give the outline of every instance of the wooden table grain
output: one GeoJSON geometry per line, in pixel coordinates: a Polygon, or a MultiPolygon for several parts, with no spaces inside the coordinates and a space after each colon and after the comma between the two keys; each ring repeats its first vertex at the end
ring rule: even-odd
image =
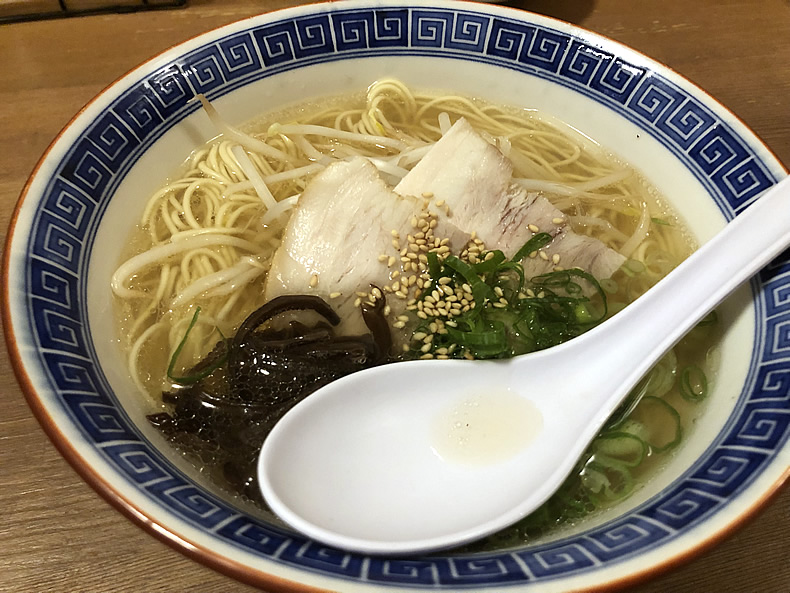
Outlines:
{"type": "MultiPolygon", "coordinates": [[[[0,592],[242,592],[255,590],[196,563],[136,527],[95,494],[60,457],[31,414],[3,351],[0,361],[0,592]]],[[[5,236],[14,203],[41,153],[72,116],[100,90],[140,62],[166,48],[202,32],[247,16],[295,4],[286,0],[191,0],[186,8],[160,12],[107,15],[0,25],[0,231],[5,236]]],[[[514,0],[515,6],[567,20],[625,43],[665,63],[712,94],[756,131],[784,164],[790,167],[790,4],[782,0],[514,0]]],[[[722,542],[685,565],[675,567],[654,580],[627,588],[628,593],[718,593],[737,592],[790,593],[790,489],[785,488],[762,512],[722,542]]]]}

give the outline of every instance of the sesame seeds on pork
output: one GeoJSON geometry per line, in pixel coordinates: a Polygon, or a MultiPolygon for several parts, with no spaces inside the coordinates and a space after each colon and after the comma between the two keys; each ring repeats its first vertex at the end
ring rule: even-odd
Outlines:
{"type": "Polygon", "coordinates": [[[499,150],[484,139],[465,119],[460,118],[395,188],[395,192],[404,195],[418,195],[425,192],[432,194],[439,213],[438,234],[450,234],[450,227],[468,233],[475,232],[488,249],[500,249],[511,258],[536,232],[548,233],[554,238],[542,251],[523,261],[527,277],[563,268],[579,267],[600,279],[610,277],[626,259],[596,239],[576,234],[569,227],[566,216],[538,192],[528,192],[512,182],[512,164],[499,150]]]}
{"type": "Polygon", "coordinates": [[[542,231],[553,236],[551,243],[524,258],[523,263],[527,277],[557,269],[578,267],[600,278],[607,278],[623,264],[624,257],[595,239],[573,233],[565,216],[538,192],[528,192],[512,182],[512,163],[475,131],[465,120],[460,118],[393,189],[383,181],[375,166],[363,157],[332,163],[308,184],[284,232],[283,241],[274,256],[265,289],[266,300],[285,294],[313,294],[328,300],[343,320],[341,330],[349,334],[367,331],[359,307],[361,303],[387,297],[386,313],[396,330],[404,327],[406,310],[418,313],[416,300],[429,280],[426,253],[433,250],[441,257],[452,251],[473,262],[482,249],[500,249],[510,258],[535,234],[542,231]]]}

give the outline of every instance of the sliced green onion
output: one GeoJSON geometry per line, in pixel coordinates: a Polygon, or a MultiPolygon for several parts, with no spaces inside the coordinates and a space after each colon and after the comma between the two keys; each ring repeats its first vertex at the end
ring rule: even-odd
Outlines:
{"type": "Polygon", "coordinates": [[[496,298],[493,289],[484,282],[475,272],[471,265],[463,261],[455,255],[450,255],[444,261],[445,265],[463,277],[472,289],[472,294],[478,310],[481,310],[486,300],[493,300],[496,298]]]}
{"type": "Polygon", "coordinates": [[[681,396],[688,401],[697,402],[701,401],[707,397],[708,391],[708,383],[706,374],[698,365],[689,365],[684,367],[680,374],[679,389],[681,396]]]}
{"type": "Polygon", "coordinates": [[[633,490],[634,481],[629,467],[623,463],[602,455],[596,455],[585,467],[582,474],[582,485],[598,498],[610,501],[622,499],[633,490]]]}
{"type": "Polygon", "coordinates": [[[665,452],[675,447],[682,441],[682,430],[680,416],[676,409],[662,398],[651,396],[644,396],[633,412],[631,418],[640,422],[644,425],[648,425],[645,419],[650,419],[649,426],[669,428],[667,434],[663,435],[650,434],[648,438],[644,439],[648,444],[653,452],[665,452]]]}
{"type": "Polygon", "coordinates": [[[610,278],[605,279],[600,279],[599,283],[601,287],[606,293],[611,294],[616,294],[619,289],[618,283],[610,278]]]}
{"type": "Polygon", "coordinates": [[[437,253],[433,251],[430,251],[426,254],[427,260],[428,271],[430,276],[433,280],[438,280],[441,276],[441,266],[439,262],[437,253]]]}
{"type": "Polygon", "coordinates": [[[595,440],[591,446],[595,453],[594,458],[599,461],[601,455],[612,458],[629,467],[635,467],[641,464],[649,452],[649,448],[646,442],[636,435],[628,432],[615,431],[611,431],[600,434],[595,440]]]}
{"type": "Polygon", "coordinates": [[[509,353],[507,336],[503,323],[499,322],[494,322],[486,327],[481,327],[468,331],[460,331],[455,328],[449,327],[446,328],[450,339],[459,345],[467,348],[478,358],[491,358],[509,353]]]}
{"type": "Polygon", "coordinates": [[[646,395],[661,397],[671,390],[675,383],[677,372],[677,357],[674,350],[670,350],[651,370],[647,376],[647,382],[645,392],[646,395]]]}
{"type": "Polygon", "coordinates": [[[632,259],[628,259],[622,266],[621,268],[628,276],[632,276],[640,274],[644,272],[646,268],[645,264],[637,260],[632,259]]]}
{"type": "Polygon", "coordinates": [[[649,436],[649,431],[647,426],[643,422],[630,417],[629,416],[618,428],[618,432],[630,434],[638,438],[643,442],[647,443],[649,436]]]}
{"type": "Polygon", "coordinates": [[[544,232],[542,233],[538,233],[532,236],[516,253],[511,259],[510,261],[519,262],[531,253],[540,249],[552,241],[553,237],[549,234],[544,232]]]}
{"type": "Polygon", "coordinates": [[[507,259],[504,253],[500,250],[494,250],[486,253],[482,261],[472,265],[472,268],[477,275],[481,275],[492,272],[498,268],[500,264],[507,259]],[[494,254],[489,258],[489,254],[494,254]],[[488,259],[484,258],[488,256],[488,259]]]}
{"type": "MultiPolygon", "coordinates": [[[[168,379],[177,384],[184,385],[194,384],[208,376],[225,363],[227,359],[227,348],[225,354],[212,363],[203,368],[199,372],[185,376],[176,376],[173,374],[178,358],[186,343],[190,334],[197,322],[201,309],[197,307],[183,337],[177,346],[170,360],[167,370],[167,375],[168,379]]],[[[225,336],[219,331],[223,341],[227,342],[225,336]]]]}

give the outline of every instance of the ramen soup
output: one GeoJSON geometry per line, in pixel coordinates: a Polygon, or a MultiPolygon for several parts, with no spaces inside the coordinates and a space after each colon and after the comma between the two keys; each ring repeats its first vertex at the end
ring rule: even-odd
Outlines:
{"type": "MultiPolygon", "coordinates": [[[[380,80],[360,94],[330,99],[263,116],[240,130],[229,126],[206,100],[202,106],[220,134],[190,156],[182,170],[149,199],[112,284],[130,374],[150,404],[149,420],[218,487],[267,511],[255,484],[255,464],[260,446],[271,427],[291,406],[325,383],[362,368],[414,358],[504,358],[545,348],[573,338],[625,307],[691,253],[693,242],[667,203],[631,167],[564,124],[536,111],[498,106],[460,96],[415,92],[395,80],[380,80]]],[[[712,314],[661,360],[607,423],[557,494],[530,517],[475,546],[503,548],[542,534],[627,498],[681,443],[709,389],[717,321],[712,314]]],[[[419,388],[404,378],[404,389],[419,388]]]]}

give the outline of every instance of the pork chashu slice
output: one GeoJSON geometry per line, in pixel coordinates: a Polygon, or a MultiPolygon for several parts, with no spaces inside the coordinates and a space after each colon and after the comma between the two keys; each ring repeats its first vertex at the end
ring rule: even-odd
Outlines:
{"type": "MultiPolygon", "coordinates": [[[[348,335],[368,332],[356,303],[357,292],[369,292],[372,285],[382,288],[393,285],[397,275],[404,275],[399,253],[392,245],[394,231],[402,237],[415,232],[411,220],[425,208],[426,200],[397,195],[381,178],[375,166],[364,158],[333,163],[315,177],[305,189],[285,229],[282,243],[275,253],[265,287],[265,300],[288,294],[314,294],[327,300],[343,320],[339,329],[348,335]],[[392,265],[380,259],[381,254],[395,260],[392,265]]],[[[407,301],[390,293],[387,299],[394,317],[403,312],[407,301]]],[[[465,244],[469,235],[459,234],[455,239],[465,244]]]]}
{"type": "Polygon", "coordinates": [[[466,233],[474,232],[485,244],[487,249],[500,249],[510,258],[537,232],[548,232],[554,239],[543,249],[549,258],[525,258],[523,264],[528,278],[549,271],[557,265],[567,268],[578,267],[601,279],[610,277],[626,259],[596,239],[574,233],[570,228],[566,216],[538,192],[528,192],[512,182],[512,164],[499,150],[478,134],[466,120],[461,117],[395,188],[395,192],[405,196],[433,194],[432,202],[439,219],[437,235],[450,236],[454,227],[466,233]],[[558,253],[560,262],[556,264],[551,260],[558,253]]]}

